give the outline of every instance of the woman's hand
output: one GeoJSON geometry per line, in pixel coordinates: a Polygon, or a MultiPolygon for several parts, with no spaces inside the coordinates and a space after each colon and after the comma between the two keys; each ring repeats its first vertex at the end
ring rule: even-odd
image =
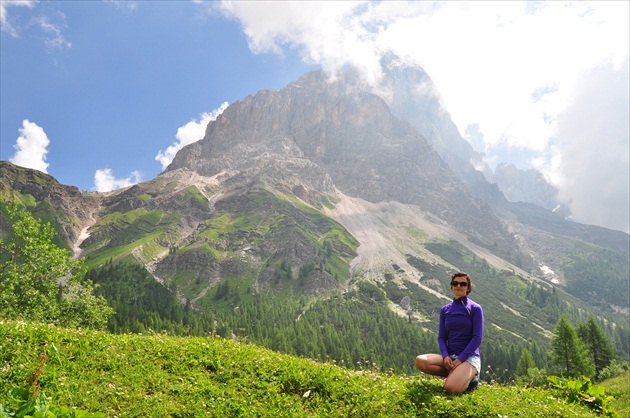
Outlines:
{"type": "Polygon", "coordinates": [[[458,359],[454,360],[450,359],[452,358],[448,356],[443,358],[443,365],[446,369],[449,374],[457,367],[462,363],[462,361],[458,359]]]}
{"type": "Polygon", "coordinates": [[[449,374],[453,367],[453,360],[448,356],[447,356],[443,358],[443,365],[449,374]]]}
{"type": "Polygon", "coordinates": [[[451,371],[458,367],[458,366],[462,364],[462,361],[459,359],[457,359],[452,362],[452,366],[451,371]]]}

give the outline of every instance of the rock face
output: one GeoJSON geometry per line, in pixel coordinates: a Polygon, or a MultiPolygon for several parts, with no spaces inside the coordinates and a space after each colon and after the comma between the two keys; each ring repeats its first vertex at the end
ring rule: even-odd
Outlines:
{"type": "Polygon", "coordinates": [[[516,252],[515,241],[486,203],[469,192],[466,186],[444,161],[432,145],[408,123],[393,116],[385,100],[366,90],[350,75],[342,75],[332,82],[324,72],[311,72],[280,91],[266,90],[231,105],[213,122],[209,124],[204,139],[181,149],[166,172],[185,167],[207,177],[236,171],[240,180],[255,178],[287,191],[298,185],[322,193],[332,193],[336,188],[347,195],[364,199],[370,202],[395,201],[418,206],[484,245],[501,247],[507,252],[516,252]]]}
{"type": "Polygon", "coordinates": [[[385,97],[391,109],[392,114],[401,119],[409,122],[431,144],[453,172],[472,194],[488,202],[500,201],[503,197],[496,186],[486,181],[483,173],[490,171],[483,160],[483,155],[475,152],[470,144],[461,135],[446,109],[442,105],[438,91],[428,74],[421,67],[404,67],[390,64],[384,66],[385,74],[381,84],[374,90],[385,97]]]}

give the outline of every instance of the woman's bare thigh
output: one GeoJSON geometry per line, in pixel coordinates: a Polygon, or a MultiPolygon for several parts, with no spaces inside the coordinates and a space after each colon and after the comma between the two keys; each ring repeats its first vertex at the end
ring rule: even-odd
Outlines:
{"type": "Polygon", "coordinates": [[[468,362],[464,362],[450,372],[445,381],[444,388],[448,393],[460,393],[464,392],[477,373],[477,369],[468,362]]]}
{"type": "Polygon", "coordinates": [[[426,373],[439,376],[447,376],[447,371],[443,364],[443,358],[438,354],[423,354],[416,357],[415,362],[416,367],[420,370],[426,373]]]}

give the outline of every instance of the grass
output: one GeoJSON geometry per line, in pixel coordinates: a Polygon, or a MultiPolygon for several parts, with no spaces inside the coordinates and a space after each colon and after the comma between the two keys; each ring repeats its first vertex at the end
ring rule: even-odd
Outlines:
{"type": "Polygon", "coordinates": [[[608,394],[614,397],[611,403],[612,408],[618,413],[620,417],[630,417],[630,370],[626,370],[623,374],[606,380],[597,384],[599,384],[606,387],[608,394]]]}
{"type": "Polygon", "coordinates": [[[281,354],[249,344],[235,342],[218,337],[172,337],[164,335],[115,335],[103,332],[59,328],[51,325],[0,321],[0,404],[9,405],[7,391],[17,387],[28,387],[32,375],[41,363],[42,353],[46,353],[45,367],[38,383],[52,404],[111,417],[194,417],[199,416],[222,417],[530,417],[592,417],[597,415],[580,405],[566,403],[547,390],[482,384],[478,390],[461,395],[445,395],[440,379],[420,375],[406,376],[381,371],[368,363],[360,370],[352,370],[335,365],[281,354]]]}

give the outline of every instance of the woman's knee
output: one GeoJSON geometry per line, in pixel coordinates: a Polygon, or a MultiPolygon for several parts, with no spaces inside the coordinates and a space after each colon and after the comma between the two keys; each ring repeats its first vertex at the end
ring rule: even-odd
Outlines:
{"type": "Polygon", "coordinates": [[[432,359],[430,354],[423,354],[416,356],[415,361],[416,368],[417,368],[422,371],[426,372],[430,372],[431,368],[435,366],[434,361],[434,359],[432,359]]]}
{"type": "Polygon", "coordinates": [[[464,392],[466,388],[467,387],[460,382],[455,382],[451,380],[452,381],[446,381],[444,385],[444,391],[450,394],[460,394],[464,392]]]}
{"type": "Polygon", "coordinates": [[[422,370],[425,365],[427,361],[427,356],[425,355],[417,355],[415,359],[415,365],[417,369],[422,370]]]}

